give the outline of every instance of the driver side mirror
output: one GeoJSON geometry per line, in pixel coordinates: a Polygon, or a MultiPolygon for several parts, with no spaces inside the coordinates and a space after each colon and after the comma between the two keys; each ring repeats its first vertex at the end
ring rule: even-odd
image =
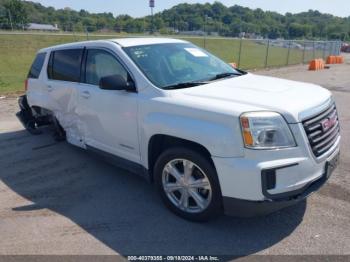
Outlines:
{"type": "Polygon", "coordinates": [[[121,75],[109,75],[111,76],[106,76],[101,78],[100,80],[99,87],[104,90],[124,90],[128,92],[132,92],[136,91],[135,85],[133,81],[128,81],[124,79],[121,75]]]}

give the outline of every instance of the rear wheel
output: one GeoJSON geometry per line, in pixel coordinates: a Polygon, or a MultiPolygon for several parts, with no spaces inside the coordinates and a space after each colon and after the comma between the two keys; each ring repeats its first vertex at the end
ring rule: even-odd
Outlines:
{"type": "Polygon", "coordinates": [[[220,187],[215,169],[209,160],[196,151],[184,148],[172,148],[161,154],[156,163],[154,168],[156,184],[164,201],[168,208],[178,215],[186,219],[196,221],[205,221],[220,215],[222,208],[222,200],[220,187]]]}
{"type": "Polygon", "coordinates": [[[58,142],[65,141],[66,139],[66,133],[62,126],[60,124],[56,117],[53,116],[52,119],[52,121],[54,129],[54,136],[53,134],[54,139],[58,142]]]}

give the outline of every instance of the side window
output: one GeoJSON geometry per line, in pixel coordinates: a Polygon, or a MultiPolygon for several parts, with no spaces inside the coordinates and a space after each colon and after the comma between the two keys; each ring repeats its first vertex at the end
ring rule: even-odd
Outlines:
{"type": "Polygon", "coordinates": [[[28,78],[32,78],[35,79],[39,78],[40,73],[42,69],[45,60],[46,54],[47,53],[38,53],[32,65],[28,75],[28,78]]]}
{"type": "Polygon", "coordinates": [[[81,62],[83,53],[83,49],[69,49],[67,50],[60,50],[52,52],[50,58],[48,66],[48,75],[49,79],[73,82],[80,82],[80,74],[81,62]]]}
{"type": "Polygon", "coordinates": [[[85,83],[93,85],[99,85],[101,77],[104,77],[114,75],[118,75],[122,76],[126,80],[128,80],[128,73],[125,69],[114,56],[107,52],[103,50],[96,50],[88,50],[86,62],[86,70],[85,83]]]}

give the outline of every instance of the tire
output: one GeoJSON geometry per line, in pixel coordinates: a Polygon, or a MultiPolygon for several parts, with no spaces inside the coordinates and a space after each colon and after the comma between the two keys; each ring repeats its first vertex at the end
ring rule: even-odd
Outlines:
{"type": "Polygon", "coordinates": [[[191,221],[202,222],[210,220],[215,218],[222,214],[222,195],[216,171],[210,160],[205,157],[196,151],[190,149],[180,148],[171,148],[162,153],[157,160],[154,167],[154,177],[156,186],[166,206],[177,215],[183,218],[191,221]]]}
{"type": "Polygon", "coordinates": [[[53,136],[56,142],[61,142],[66,141],[66,133],[62,126],[60,124],[57,118],[53,116],[52,119],[53,126],[54,128],[54,132],[53,136]]]}

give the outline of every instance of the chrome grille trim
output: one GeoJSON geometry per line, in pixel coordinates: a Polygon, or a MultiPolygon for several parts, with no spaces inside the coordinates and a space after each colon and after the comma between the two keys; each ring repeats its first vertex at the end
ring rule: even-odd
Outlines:
{"type": "Polygon", "coordinates": [[[312,117],[306,119],[302,121],[303,126],[307,136],[311,149],[313,153],[316,158],[320,158],[329,151],[337,140],[340,135],[340,126],[336,106],[333,102],[329,107],[318,114],[312,117]],[[334,119],[334,123],[330,128],[325,130],[323,124],[325,121],[334,119]]]}

